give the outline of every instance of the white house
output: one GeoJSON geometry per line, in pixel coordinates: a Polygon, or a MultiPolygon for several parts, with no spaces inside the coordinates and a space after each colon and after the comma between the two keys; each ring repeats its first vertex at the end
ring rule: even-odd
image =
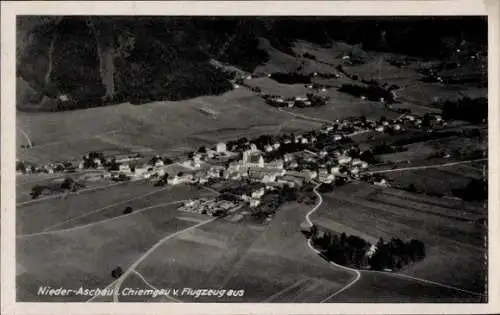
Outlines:
{"type": "Polygon", "coordinates": [[[372,244],[368,250],[367,249],[366,256],[369,258],[371,258],[375,253],[377,249],[377,246],[373,244],[372,244]]]}
{"type": "Polygon", "coordinates": [[[335,140],[333,141],[338,141],[342,140],[343,136],[339,134],[335,134],[333,139],[335,140]]]}
{"type": "Polygon", "coordinates": [[[294,156],[292,154],[288,153],[284,154],[283,158],[285,162],[289,162],[293,160],[294,160],[294,156]]]}
{"type": "Polygon", "coordinates": [[[265,188],[260,188],[260,189],[253,191],[251,195],[252,198],[260,198],[264,195],[265,191],[265,188]]]}
{"type": "Polygon", "coordinates": [[[375,129],[375,131],[380,132],[384,132],[385,128],[384,126],[377,126],[375,129]]]}
{"type": "Polygon", "coordinates": [[[333,166],[330,170],[331,173],[335,175],[339,175],[341,174],[340,169],[340,167],[338,166],[333,166]]]}
{"type": "Polygon", "coordinates": [[[381,179],[379,180],[374,182],[375,185],[383,187],[387,187],[388,185],[386,180],[385,179],[381,179]]]}
{"type": "Polygon", "coordinates": [[[338,160],[338,163],[342,165],[350,163],[352,160],[353,159],[349,156],[340,156],[338,160]]]}
{"type": "Polygon", "coordinates": [[[249,206],[252,208],[254,208],[260,205],[260,203],[261,203],[259,199],[251,199],[249,203],[249,206]]]}
{"type": "Polygon", "coordinates": [[[131,165],[124,163],[126,164],[120,164],[119,167],[119,171],[122,172],[129,172],[131,171],[130,166],[131,165]]]}
{"type": "Polygon", "coordinates": [[[154,164],[155,167],[159,167],[164,166],[164,163],[162,159],[157,159],[154,164]]]}
{"type": "Polygon", "coordinates": [[[227,151],[227,147],[226,143],[222,142],[218,142],[220,143],[217,143],[216,148],[216,152],[219,153],[226,153],[227,151]]]}
{"type": "Polygon", "coordinates": [[[330,183],[334,181],[335,177],[333,174],[329,174],[328,173],[324,174],[321,174],[318,176],[318,180],[323,183],[330,183]]]}

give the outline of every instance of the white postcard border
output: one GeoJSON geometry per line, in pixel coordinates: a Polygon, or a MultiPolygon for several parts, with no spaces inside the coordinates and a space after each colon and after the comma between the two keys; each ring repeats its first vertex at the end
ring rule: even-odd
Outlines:
{"type": "Polygon", "coordinates": [[[500,222],[499,193],[500,164],[496,158],[500,152],[500,101],[499,92],[500,84],[499,65],[500,61],[499,32],[500,1],[492,0],[442,0],[438,1],[174,1],[167,2],[151,1],[144,2],[84,1],[15,1],[1,3],[1,22],[1,160],[1,299],[2,314],[184,314],[369,314],[422,314],[443,313],[456,314],[500,312],[500,273],[494,266],[500,266],[499,252],[500,222]],[[400,15],[488,15],[488,31],[489,51],[488,55],[489,139],[489,197],[488,303],[480,304],[390,304],[348,303],[322,304],[290,303],[276,304],[270,303],[198,304],[194,303],[170,304],[140,303],[15,303],[15,282],[16,272],[15,249],[15,163],[16,157],[15,134],[16,108],[15,83],[16,63],[15,34],[16,16],[24,14],[39,15],[47,14],[52,15],[200,15],[359,15],[363,16],[400,15]]]}

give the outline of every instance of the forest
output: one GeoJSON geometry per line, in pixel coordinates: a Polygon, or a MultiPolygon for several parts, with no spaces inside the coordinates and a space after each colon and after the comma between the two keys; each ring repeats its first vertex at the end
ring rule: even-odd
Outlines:
{"type": "Polygon", "coordinates": [[[224,93],[232,88],[226,73],[209,63],[211,59],[230,64],[250,72],[269,59],[268,52],[260,47],[260,39],[267,39],[273,47],[291,55],[295,54],[291,48],[294,42],[299,39],[326,46],[330,45],[335,41],[344,41],[350,44],[360,44],[364,50],[387,51],[431,58],[444,58],[449,52],[449,41],[442,38],[464,39],[480,47],[485,47],[486,22],[484,18],[409,18],[297,17],[174,17],[32,16],[22,16],[17,19],[17,96],[18,108],[24,110],[66,110],[84,107],[100,106],[128,101],[136,105],[155,100],[178,100],[204,95],[224,93]]]}
{"type": "Polygon", "coordinates": [[[396,271],[412,263],[424,259],[426,254],[425,249],[425,244],[421,241],[414,239],[406,242],[398,238],[393,238],[386,243],[381,237],[373,249],[372,245],[360,237],[352,235],[347,236],[345,233],[339,235],[326,231],[320,231],[314,227],[311,239],[313,246],[320,250],[321,254],[327,259],[341,265],[353,267],[359,269],[385,270],[396,271]]]}

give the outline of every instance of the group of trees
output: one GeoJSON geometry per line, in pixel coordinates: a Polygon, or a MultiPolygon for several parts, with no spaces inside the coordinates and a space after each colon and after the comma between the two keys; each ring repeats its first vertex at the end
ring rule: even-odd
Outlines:
{"type": "Polygon", "coordinates": [[[488,196],[488,183],[486,179],[471,179],[467,185],[463,188],[458,189],[454,189],[452,192],[454,196],[458,197],[466,201],[483,201],[487,200],[488,196]]]}
{"type": "Polygon", "coordinates": [[[364,96],[371,101],[380,101],[381,98],[383,98],[385,103],[391,104],[396,102],[390,89],[385,89],[377,85],[369,85],[365,86],[352,84],[343,84],[337,91],[342,92],[358,97],[364,96]]]}
{"type": "Polygon", "coordinates": [[[270,78],[280,83],[285,84],[306,84],[311,83],[311,75],[307,75],[296,73],[283,73],[275,72],[277,73],[272,73],[270,78]]]}
{"type": "Polygon", "coordinates": [[[442,113],[443,119],[453,119],[467,121],[473,123],[482,123],[488,119],[488,101],[486,97],[474,98],[465,97],[455,101],[445,101],[442,105],[442,113]]]}
{"type": "Polygon", "coordinates": [[[60,184],[54,183],[42,185],[34,185],[31,190],[31,195],[32,199],[35,199],[42,195],[45,192],[61,192],[70,191],[75,192],[79,189],[86,186],[82,183],[78,182],[70,177],[66,177],[60,184]]]}
{"type": "MultiPolygon", "coordinates": [[[[444,35],[460,40],[474,41],[485,47],[486,22],[482,19],[471,19],[465,22],[447,19],[402,20],[368,19],[346,19],[339,17],[314,18],[306,17],[283,18],[269,17],[107,17],[93,16],[89,17],[64,16],[60,17],[21,17],[18,21],[17,47],[18,73],[39,95],[33,99],[40,101],[45,96],[55,100],[63,94],[61,108],[74,108],[99,105],[128,100],[137,104],[150,99],[178,99],[213,93],[219,93],[232,88],[225,73],[208,62],[211,58],[234,65],[246,71],[252,71],[270,58],[260,39],[265,38],[273,47],[291,55],[296,55],[293,49],[294,42],[300,39],[327,46],[338,40],[361,46],[363,50],[380,50],[420,56],[443,56],[451,51],[442,41],[444,35]]],[[[312,54],[304,54],[305,58],[315,59],[312,54]]],[[[357,60],[351,56],[350,63],[357,60]]]]}
{"type": "Polygon", "coordinates": [[[347,236],[344,232],[339,236],[329,232],[320,232],[317,228],[313,230],[311,238],[313,245],[319,249],[324,257],[338,264],[360,268],[369,268],[375,270],[397,270],[402,268],[415,261],[423,259],[426,255],[425,244],[419,240],[413,239],[409,242],[405,242],[398,238],[393,238],[387,243],[381,238],[377,244],[375,251],[370,253],[371,244],[359,237],[353,235],[347,236]]]}
{"type": "Polygon", "coordinates": [[[385,270],[383,269],[397,270],[402,268],[415,261],[419,261],[425,258],[426,252],[425,245],[422,241],[414,239],[408,242],[405,242],[398,238],[394,238],[385,243],[382,237],[376,245],[376,250],[369,260],[370,268],[376,270],[385,270]]]}
{"type": "Polygon", "coordinates": [[[83,162],[83,167],[86,168],[97,168],[98,166],[98,162],[97,164],[96,160],[99,160],[101,164],[105,164],[106,160],[103,153],[101,152],[91,151],[93,152],[90,152],[82,158],[83,162]]]}
{"type": "Polygon", "coordinates": [[[312,238],[313,245],[318,248],[319,248],[324,257],[340,265],[351,266],[358,268],[365,268],[368,264],[368,257],[366,254],[370,247],[370,244],[361,238],[352,235],[348,236],[344,233],[338,236],[329,232],[317,232],[312,238]]]}

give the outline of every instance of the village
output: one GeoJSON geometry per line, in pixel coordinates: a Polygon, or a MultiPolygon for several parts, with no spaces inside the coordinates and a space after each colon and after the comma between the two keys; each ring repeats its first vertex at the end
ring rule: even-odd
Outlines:
{"type": "MultiPolygon", "coordinates": [[[[371,176],[368,169],[373,160],[372,148],[362,150],[350,137],[370,132],[375,133],[396,133],[411,128],[429,128],[431,121],[435,128],[447,126],[441,116],[427,114],[423,117],[403,113],[396,119],[388,119],[382,116],[378,121],[363,118],[339,120],[325,125],[320,129],[299,134],[263,135],[253,139],[242,138],[234,141],[220,142],[211,147],[201,147],[196,151],[174,160],[158,155],[151,157],[146,157],[139,154],[132,154],[117,156],[105,156],[100,152],[89,152],[76,164],[68,161],[37,166],[18,161],[17,170],[19,174],[41,173],[82,174],[92,172],[92,181],[108,180],[117,182],[147,180],[156,186],[173,185],[193,185],[209,187],[217,183],[226,184],[230,187],[242,187],[246,184],[252,184],[249,189],[241,190],[230,198],[217,198],[211,201],[201,200],[191,200],[180,207],[185,211],[195,212],[216,216],[226,215],[231,209],[239,205],[249,209],[253,214],[259,213],[259,209],[269,206],[269,202],[264,201],[266,196],[283,194],[283,189],[311,192],[314,185],[323,185],[322,189],[330,190],[336,185],[341,185],[354,180],[362,180],[375,185],[384,186],[389,185],[382,176],[371,176]]],[[[45,190],[38,185],[33,188],[32,198],[37,198],[45,190]]],[[[61,191],[60,187],[53,189],[48,188],[44,189],[50,194],[61,191]]],[[[273,206],[274,211],[267,211],[266,215],[269,219],[277,208],[273,206]]],[[[81,178],[89,179],[90,175],[81,178]]]]}

